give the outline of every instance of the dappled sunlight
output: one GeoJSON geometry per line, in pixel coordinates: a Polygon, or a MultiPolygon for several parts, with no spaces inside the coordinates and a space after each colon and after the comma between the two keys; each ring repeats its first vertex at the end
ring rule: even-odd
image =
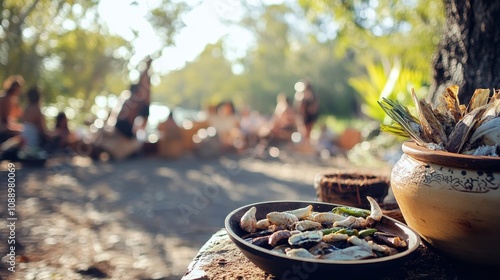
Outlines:
{"type": "Polygon", "coordinates": [[[266,176],[274,177],[287,182],[291,182],[309,185],[313,186],[313,182],[311,178],[314,178],[314,175],[325,170],[329,168],[334,168],[328,166],[320,167],[312,170],[308,167],[303,169],[300,167],[304,167],[308,164],[305,163],[297,162],[293,164],[289,164],[278,161],[276,162],[269,163],[264,166],[258,162],[248,160],[240,161],[241,167],[249,171],[261,173],[268,175],[266,176]]]}
{"type": "Polygon", "coordinates": [[[269,191],[269,199],[276,200],[296,200],[309,201],[313,201],[317,200],[316,195],[311,187],[309,194],[305,194],[301,192],[297,192],[296,190],[290,188],[289,184],[284,183],[280,183],[271,183],[268,185],[269,191]]]}
{"type": "Polygon", "coordinates": [[[225,216],[237,207],[259,201],[276,200],[313,199],[315,195],[312,183],[312,176],[324,168],[320,165],[301,165],[300,172],[291,165],[274,160],[269,162],[236,156],[224,156],[212,159],[182,158],[178,160],[166,160],[159,158],[140,158],[123,161],[93,162],[83,162],[78,165],[69,161],[51,165],[50,168],[31,169],[23,173],[22,200],[19,206],[26,229],[19,236],[20,242],[27,245],[33,265],[29,265],[28,273],[36,273],[35,263],[44,259],[54,267],[64,270],[70,275],[93,268],[117,279],[124,275],[146,275],[169,279],[179,279],[196,253],[212,234],[222,227],[225,216]],[[35,251],[56,253],[58,258],[35,257],[35,251]]]}

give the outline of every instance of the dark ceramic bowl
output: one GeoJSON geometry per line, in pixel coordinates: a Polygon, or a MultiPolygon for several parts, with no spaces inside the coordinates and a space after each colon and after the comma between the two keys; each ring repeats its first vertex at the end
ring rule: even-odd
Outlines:
{"type": "Polygon", "coordinates": [[[272,201],[252,204],[241,207],[228,214],[225,220],[225,227],[230,238],[248,259],[264,271],[273,275],[278,279],[333,279],[341,276],[350,278],[347,279],[366,277],[369,272],[370,277],[377,275],[382,275],[390,270],[404,264],[404,262],[415,255],[416,250],[420,244],[420,238],[416,232],[409,228],[404,224],[385,215],[376,227],[378,230],[398,235],[404,239],[408,245],[408,249],[404,251],[391,256],[370,259],[351,261],[344,261],[322,260],[293,257],[289,257],[249,243],[240,237],[248,233],[240,229],[239,222],[244,213],[254,205],[257,209],[256,216],[257,220],[265,218],[266,214],[273,211],[284,211],[296,209],[312,205],[313,211],[322,212],[326,212],[330,211],[337,206],[345,206],[336,204],[318,202],[298,201],[272,201]]]}

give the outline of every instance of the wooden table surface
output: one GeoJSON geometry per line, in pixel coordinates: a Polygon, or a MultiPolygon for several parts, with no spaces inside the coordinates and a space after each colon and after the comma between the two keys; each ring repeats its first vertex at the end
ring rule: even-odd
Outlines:
{"type": "MultiPolygon", "coordinates": [[[[204,245],[190,264],[182,280],[195,280],[236,279],[240,280],[249,279],[255,280],[268,279],[278,279],[273,276],[266,273],[249,261],[229,238],[225,229],[221,229],[214,234],[204,245]]],[[[401,279],[452,279],[456,280],[467,279],[492,279],[490,275],[494,275],[498,273],[496,268],[489,268],[473,266],[469,264],[458,264],[438,254],[425,244],[421,244],[417,250],[414,257],[408,260],[403,266],[396,268],[377,278],[372,275],[366,276],[372,279],[386,279],[390,280],[401,279]]]]}

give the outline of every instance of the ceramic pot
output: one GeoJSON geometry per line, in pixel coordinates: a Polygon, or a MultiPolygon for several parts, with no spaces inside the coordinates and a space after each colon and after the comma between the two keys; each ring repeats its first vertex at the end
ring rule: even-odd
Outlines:
{"type": "Polygon", "coordinates": [[[499,266],[500,260],[500,157],[473,156],[432,150],[417,145],[412,141],[408,141],[402,144],[403,155],[394,166],[391,173],[391,188],[407,225],[417,231],[419,235],[440,253],[458,261],[477,264],[499,266]]]}

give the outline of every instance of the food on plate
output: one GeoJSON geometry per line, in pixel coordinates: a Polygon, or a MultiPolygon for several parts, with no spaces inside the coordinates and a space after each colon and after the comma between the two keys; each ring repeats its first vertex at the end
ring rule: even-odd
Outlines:
{"type": "Polygon", "coordinates": [[[382,211],[376,200],[369,196],[367,198],[370,204],[370,210],[362,209],[346,206],[336,206],[329,212],[314,212],[312,205],[299,209],[283,211],[273,211],[265,214],[266,219],[256,220],[257,209],[253,206],[245,212],[240,221],[240,228],[248,233],[241,237],[246,241],[255,245],[286,256],[330,260],[356,260],[381,257],[393,255],[408,249],[408,245],[404,238],[387,232],[383,232],[376,228],[377,223],[383,218],[382,211]],[[258,222],[260,227],[255,226],[258,222]]]}

